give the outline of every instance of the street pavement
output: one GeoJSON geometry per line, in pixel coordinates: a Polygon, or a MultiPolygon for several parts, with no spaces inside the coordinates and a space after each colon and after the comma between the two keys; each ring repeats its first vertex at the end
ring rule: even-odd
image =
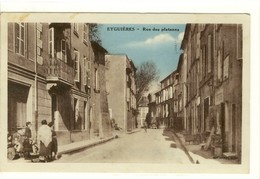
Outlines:
{"type": "Polygon", "coordinates": [[[67,154],[63,154],[61,158],[52,162],[59,163],[122,163],[160,163],[183,164],[189,164],[191,163],[189,159],[185,153],[180,149],[175,147],[174,141],[163,134],[163,129],[148,129],[146,133],[143,129],[142,131],[130,134],[119,133],[117,138],[108,142],[98,145],[94,147],[72,153],[67,154]]]}

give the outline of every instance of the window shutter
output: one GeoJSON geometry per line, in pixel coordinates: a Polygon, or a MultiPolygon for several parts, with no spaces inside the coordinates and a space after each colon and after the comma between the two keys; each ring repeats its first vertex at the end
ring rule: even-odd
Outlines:
{"type": "Polygon", "coordinates": [[[212,56],[212,39],[211,35],[208,35],[208,51],[207,55],[208,59],[207,58],[208,62],[208,73],[212,72],[211,71],[211,62],[212,58],[211,60],[212,56]]]}
{"type": "Polygon", "coordinates": [[[75,50],[74,53],[74,55],[75,59],[74,57],[75,63],[75,73],[76,71],[75,80],[77,82],[79,82],[80,75],[80,71],[79,56],[79,52],[75,50]]]}
{"type": "Polygon", "coordinates": [[[84,84],[86,87],[87,83],[87,59],[85,56],[83,60],[84,66],[84,84]]]}
{"type": "Polygon", "coordinates": [[[223,74],[224,72],[223,76],[224,80],[228,78],[229,76],[229,56],[227,56],[224,61],[224,69],[223,74]]]}
{"type": "Polygon", "coordinates": [[[49,31],[49,54],[52,59],[54,56],[54,28],[50,28],[49,31]]]}
{"type": "Polygon", "coordinates": [[[21,23],[21,52],[20,54],[26,57],[27,57],[27,25],[25,23],[21,23]]]}

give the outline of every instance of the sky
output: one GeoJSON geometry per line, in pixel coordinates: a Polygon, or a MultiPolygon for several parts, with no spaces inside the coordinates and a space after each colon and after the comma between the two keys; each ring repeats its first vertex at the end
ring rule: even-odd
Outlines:
{"type": "Polygon", "coordinates": [[[166,77],[177,68],[179,57],[181,52],[180,47],[181,42],[183,38],[185,28],[185,24],[101,24],[99,32],[101,37],[102,45],[110,54],[126,54],[134,63],[137,68],[142,62],[147,61],[153,61],[156,65],[159,71],[159,79],[160,81],[166,77]]]}

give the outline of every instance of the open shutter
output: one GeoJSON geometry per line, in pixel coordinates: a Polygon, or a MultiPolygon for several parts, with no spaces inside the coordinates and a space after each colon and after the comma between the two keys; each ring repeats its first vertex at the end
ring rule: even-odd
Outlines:
{"type": "Polygon", "coordinates": [[[87,59],[85,56],[83,60],[84,66],[84,84],[86,87],[87,83],[87,59]]]}
{"type": "Polygon", "coordinates": [[[49,31],[49,56],[52,58],[54,58],[54,28],[50,28],[49,31]]]}
{"type": "Polygon", "coordinates": [[[80,70],[79,57],[79,53],[76,49],[74,52],[75,67],[75,74],[76,72],[75,78],[75,82],[79,82],[80,74],[80,70]]]}

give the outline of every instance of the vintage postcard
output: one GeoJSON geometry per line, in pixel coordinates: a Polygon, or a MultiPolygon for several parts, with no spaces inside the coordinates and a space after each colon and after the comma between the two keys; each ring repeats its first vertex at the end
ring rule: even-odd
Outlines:
{"type": "Polygon", "coordinates": [[[249,138],[250,111],[249,96],[249,67],[250,15],[246,14],[157,14],[83,13],[2,13],[1,18],[1,159],[0,171],[83,172],[129,172],[172,173],[249,173],[249,138]]]}

